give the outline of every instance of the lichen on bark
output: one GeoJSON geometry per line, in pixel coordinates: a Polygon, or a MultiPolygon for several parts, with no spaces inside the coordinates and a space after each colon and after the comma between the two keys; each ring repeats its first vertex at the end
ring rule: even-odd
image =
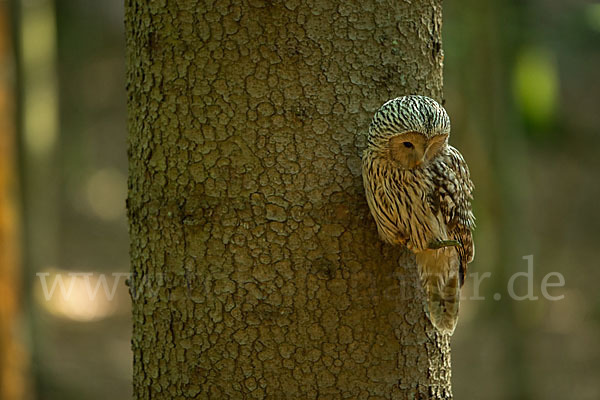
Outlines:
{"type": "Polygon", "coordinates": [[[366,399],[451,398],[449,342],[437,334],[426,319],[413,257],[407,251],[380,243],[365,201],[360,174],[360,152],[365,144],[365,134],[373,112],[387,99],[409,93],[426,94],[441,101],[442,74],[441,35],[441,1],[377,2],[371,0],[346,2],[254,1],[245,2],[167,1],[126,2],[130,171],[128,204],[131,241],[133,312],[134,394],[137,399],[237,398],[362,398],[366,399]]]}

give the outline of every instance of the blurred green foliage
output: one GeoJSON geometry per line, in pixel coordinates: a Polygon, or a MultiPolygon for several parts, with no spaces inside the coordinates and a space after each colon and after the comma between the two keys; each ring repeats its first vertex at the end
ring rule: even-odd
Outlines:
{"type": "Polygon", "coordinates": [[[559,93],[557,68],[554,56],[547,50],[539,48],[525,48],[518,52],[513,74],[513,91],[518,108],[528,129],[537,132],[543,132],[552,127],[556,115],[558,98],[559,93]]]}

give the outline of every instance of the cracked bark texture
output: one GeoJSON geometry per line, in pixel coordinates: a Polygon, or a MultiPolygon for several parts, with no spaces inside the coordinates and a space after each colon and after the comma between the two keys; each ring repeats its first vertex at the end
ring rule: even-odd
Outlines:
{"type": "Polygon", "coordinates": [[[441,0],[385,1],[266,1],[232,2],[156,0],[147,2],[125,1],[128,57],[129,137],[130,172],[128,206],[131,239],[133,319],[134,397],[140,399],[342,399],[451,399],[449,342],[435,332],[426,318],[413,256],[405,250],[381,244],[365,201],[360,173],[360,155],[371,116],[384,101],[403,94],[423,94],[441,100],[442,76],[441,31],[441,0]]]}

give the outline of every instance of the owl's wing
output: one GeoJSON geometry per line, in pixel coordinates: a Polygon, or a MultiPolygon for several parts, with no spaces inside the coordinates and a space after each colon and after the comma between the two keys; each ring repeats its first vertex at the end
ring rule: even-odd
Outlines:
{"type": "MultiPolygon", "coordinates": [[[[461,258],[464,262],[462,267],[466,270],[466,264],[472,261],[474,254],[474,246],[472,236],[472,231],[475,227],[475,220],[471,206],[473,187],[468,167],[464,159],[458,150],[451,146],[447,146],[440,158],[436,179],[436,191],[434,201],[444,217],[450,233],[454,239],[459,240],[462,244],[461,258]]],[[[462,276],[467,271],[461,271],[462,276]]]]}

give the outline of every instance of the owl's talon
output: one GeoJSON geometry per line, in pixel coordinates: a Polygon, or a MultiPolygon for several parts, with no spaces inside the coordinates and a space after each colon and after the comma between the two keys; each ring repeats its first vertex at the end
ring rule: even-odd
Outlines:
{"type": "Polygon", "coordinates": [[[431,242],[430,243],[428,247],[428,248],[434,250],[443,248],[448,247],[459,247],[463,245],[458,241],[456,240],[436,240],[431,242]]]}

